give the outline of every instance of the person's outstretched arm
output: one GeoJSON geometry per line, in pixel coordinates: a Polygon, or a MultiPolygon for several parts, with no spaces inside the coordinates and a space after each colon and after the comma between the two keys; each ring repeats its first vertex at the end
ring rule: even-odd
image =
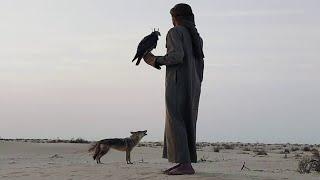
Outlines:
{"type": "Polygon", "coordinates": [[[161,64],[162,65],[173,65],[183,63],[184,51],[183,49],[182,34],[175,29],[171,28],[173,29],[170,29],[167,35],[166,40],[167,54],[164,56],[155,56],[151,53],[149,53],[145,56],[144,57],[145,62],[150,65],[158,69],[160,69],[161,64]]]}

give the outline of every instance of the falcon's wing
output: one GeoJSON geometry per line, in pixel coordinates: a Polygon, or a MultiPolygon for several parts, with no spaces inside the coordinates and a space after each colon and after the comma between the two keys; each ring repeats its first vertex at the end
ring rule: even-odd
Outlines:
{"type": "Polygon", "coordinates": [[[158,37],[153,35],[154,34],[150,34],[142,39],[139,44],[137,50],[136,54],[132,62],[137,58],[138,58],[136,65],[137,65],[141,62],[140,61],[145,54],[145,53],[149,52],[154,48],[156,47],[157,43],[158,37]]]}
{"type": "Polygon", "coordinates": [[[138,47],[137,51],[138,49],[138,52],[143,54],[147,51],[151,49],[149,48],[152,48],[157,41],[154,37],[155,36],[149,35],[147,36],[139,43],[138,47]]]}

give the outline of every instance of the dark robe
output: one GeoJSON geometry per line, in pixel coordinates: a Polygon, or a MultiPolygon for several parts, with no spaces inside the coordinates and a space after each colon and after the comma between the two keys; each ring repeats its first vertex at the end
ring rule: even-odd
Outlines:
{"type": "MultiPolygon", "coordinates": [[[[164,56],[157,56],[156,59],[157,64],[166,66],[165,97],[166,108],[165,129],[164,145],[163,154],[163,158],[167,158],[169,162],[180,163],[197,162],[196,143],[196,126],[201,88],[201,84],[203,75],[203,59],[198,59],[194,57],[192,46],[192,40],[189,32],[184,26],[175,26],[169,30],[166,39],[167,54],[164,56]]],[[[202,45],[202,38],[201,40],[201,47],[202,45]]]]}

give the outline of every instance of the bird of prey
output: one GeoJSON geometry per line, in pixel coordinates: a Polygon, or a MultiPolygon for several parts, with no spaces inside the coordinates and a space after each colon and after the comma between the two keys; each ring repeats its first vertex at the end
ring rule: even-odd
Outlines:
{"type": "Polygon", "coordinates": [[[158,35],[159,37],[160,35],[159,29],[157,30],[154,29],[152,33],[143,38],[140,42],[138,46],[136,54],[132,61],[132,62],[136,60],[137,59],[136,65],[139,65],[140,62],[144,55],[145,55],[150,52],[154,49],[156,48],[158,39],[158,35]]]}

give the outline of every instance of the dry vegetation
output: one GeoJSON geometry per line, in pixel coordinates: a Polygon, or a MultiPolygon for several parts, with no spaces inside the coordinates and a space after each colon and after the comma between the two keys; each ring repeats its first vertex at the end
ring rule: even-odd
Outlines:
{"type": "Polygon", "coordinates": [[[299,162],[298,167],[298,172],[302,173],[310,173],[312,171],[320,172],[320,158],[319,151],[316,149],[311,149],[312,155],[307,155],[302,158],[299,162]]]}
{"type": "Polygon", "coordinates": [[[253,151],[257,154],[255,155],[262,156],[268,155],[268,154],[265,149],[257,149],[253,151]]]}

